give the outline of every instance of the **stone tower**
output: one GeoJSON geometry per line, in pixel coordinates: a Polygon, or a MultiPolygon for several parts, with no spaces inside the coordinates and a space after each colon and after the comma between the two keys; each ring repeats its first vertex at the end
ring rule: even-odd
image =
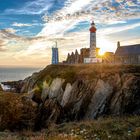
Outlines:
{"type": "Polygon", "coordinates": [[[91,23],[91,28],[89,29],[90,31],[90,58],[96,58],[96,29],[94,21],[91,23]]]}
{"type": "Polygon", "coordinates": [[[118,40],[117,45],[118,49],[120,46],[120,42],[118,40]]]}
{"type": "Polygon", "coordinates": [[[59,62],[59,55],[57,46],[57,42],[56,41],[56,46],[54,47],[52,47],[52,64],[58,64],[59,62]]]}

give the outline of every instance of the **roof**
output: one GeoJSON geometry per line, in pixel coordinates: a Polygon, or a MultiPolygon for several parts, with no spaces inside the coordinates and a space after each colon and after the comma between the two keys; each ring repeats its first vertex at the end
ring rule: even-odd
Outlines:
{"type": "Polygon", "coordinates": [[[140,56],[140,44],[135,44],[137,45],[131,45],[118,47],[115,53],[115,55],[121,56],[124,55],[138,55],[139,54],[140,56]]]}
{"type": "Polygon", "coordinates": [[[114,53],[112,52],[105,52],[105,55],[114,55],[114,53]]]}

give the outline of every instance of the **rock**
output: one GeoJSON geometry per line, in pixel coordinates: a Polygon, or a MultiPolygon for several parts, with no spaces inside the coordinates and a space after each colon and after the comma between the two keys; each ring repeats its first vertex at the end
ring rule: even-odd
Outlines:
{"type": "Polygon", "coordinates": [[[0,91],[3,91],[1,84],[0,85],[0,91]]]}
{"type": "Polygon", "coordinates": [[[23,85],[22,82],[22,80],[18,80],[20,81],[14,81],[6,82],[2,82],[3,85],[9,87],[5,90],[7,91],[16,93],[20,93],[20,91],[23,85]]]}
{"type": "Polygon", "coordinates": [[[139,110],[140,106],[140,86],[137,85],[140,85],[140,78],[133,76],[135,75],[129,74],[124,74],[124,76],[123,74],[121,78],[122,80],[122,84],[121,88],[117,91],[116,92],[112,98],[111,100],[110,111],[111,109],[111,114],[121,115],[126,113],[128,114],[132,114],[138,112],[135,110],[139,110]]]}
{"type": "Polygon", "coordinates": [[[55,122],[53,123],[57,122],[58,119],[62,112],[62,109],[57,100],[55,100],[49,99],[51,100],[46,100],[45,104],[44,105],[44,110],[43,111],[44,113],[43,114],[48,118],[46,120],[49,122],[55,122]]]}
{"type": "Polygon", "coordinates": [[[94,92],[92,99],[91,98],[91,102],[86,113],[86,116],[85,117],[89,119],[93,119],[103,114],[106,108],[106,104],[108,103],[108,100],[111,96],[113,91],[113,87],[107,83],[100,79],[99,79],[96,86],[94,90],[95,90],[95,94],[94,92]]]}
{"type": "Polygon", "coordinates": [[[62,109],[57,100],[51,99],[49,99],[45,101],[45,103],[40,106],[37,117],[36,118],[35,128],[38,130],[45,127],[45,128],[48,127],[49,124],[52,123],[56,123],[60,120],[60,116],[61,116],[63,111],[62,110],[62,109]]]}
{"type": "MultiPolygon", "coordinates": [[[[69,99],[65,104],[64,109],[66,113],[67,117],[67,119],[74,120],[79,120],[83,118],[84,116],[91,99],[92,93],[92,88],[90,83],[86,81],[78,80],[72,85],[72,88],[69,99]]],[[[92,85],[94,85],[93,83],[92,85]]]]}
{"type": "Polygon", "coordinates": [[[49,97],[50,99],[54,98],[58,98],[56,99],[61,103],[62,98],[63,94],[62,86],[65,81],[66,80],[59,78],[55,78],[57,79],[54,79],[50,87],[49,93],[49,97]]]}
{"type": "Polygon", "coordinates": [[[49,95],[49,90],[50,92],[49,86],[45,81],[43,84],[42,94],[41,92],[41,98],[44,103],[45,101],[49,95]]]}
{"type": "Polygon", "coordinates": [[[67,83],[63,96],[61,103],[62,108],[63,107],[68,103],[70,96],[71,96],[72,86],[70,83],[67,83]]]}
{"type": "Polygon", "coordinates": [[[33,101],[39,104],[41,104],[43,102],[41,98],[41,90],[37,87],[35,87],[32,91],[28,92],[29,96],[31,97],[33,101]]]}

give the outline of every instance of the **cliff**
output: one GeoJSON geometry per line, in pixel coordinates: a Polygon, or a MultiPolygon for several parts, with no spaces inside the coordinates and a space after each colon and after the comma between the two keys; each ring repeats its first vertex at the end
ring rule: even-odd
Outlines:
{"type": "MultiPolygon", "coordinates": [[[[28,110],[32,110],[29,118],[24,116],[25,120],[31,121],[33,125],[30,126],[36,129],[46,128],[51,123],[59,123],[71,121],[88,120],[97,119],[95,118],[112,115],[110,116],[135,115],[140,115],[140,66],[136,66],[102,65],[50,65],[43,70],[38,73],[36,73],[22,81],[15,82],[14,89],[15,87],[15,91],[19,92],[20,94],[14,96],[18,96],[19,101],[22,105],[21,111],[25,107],[26,109],[22,115],[26,113],[29,114],[28,110]],[[28,108],[25,102],[27,99],[28,103],[32,109],[28,108]]],[[[4,94],[1,96],[5,96],[4,94]]],[[[12,107],[12,105],[9,106],[12,107]]]]}

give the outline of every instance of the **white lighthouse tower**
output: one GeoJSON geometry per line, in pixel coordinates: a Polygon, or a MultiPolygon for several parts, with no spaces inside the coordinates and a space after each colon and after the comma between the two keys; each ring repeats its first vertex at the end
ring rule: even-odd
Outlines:
{"type": "Polygon", "coordinates": [[[89,28],[90,32],[90,58],[96,58],[96,30],[98,29],[96,29],[94,21],[92,21],[91,26],[90,30],[89,28]]]}
{"type": "Polygon", "coordinates": [[[97,31],[94,21],[92,21],[90,29],[89,28],[90,34],[90,51],[89,58],[84,58],[84,63],[101,63],[102,61],[102,60],[100,57],[99,59],[97,55],[96,40],[96,31],[97,31]]]}

